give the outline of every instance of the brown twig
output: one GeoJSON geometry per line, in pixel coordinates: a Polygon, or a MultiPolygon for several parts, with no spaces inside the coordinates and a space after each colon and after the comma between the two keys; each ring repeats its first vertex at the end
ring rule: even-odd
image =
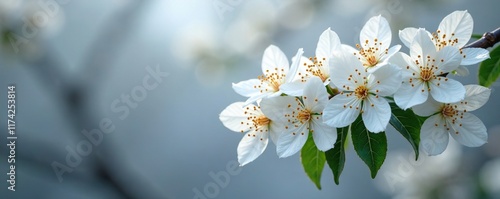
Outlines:
{"type": "Polygon", "coordinates": [[[493,31],[484,33],[482,37],[479,39],[463,47],[464,48],[483,48],[485,49],[493,46],[497,43],[500,42],[500,27],[493,31]]]}
{"type": "MultiPolygon", "coordinates": [[[[492,31],[484,33],[482,37],[479,39],[475,41],[464,46],[463,48],[481,48],[486,49],[494,46],[495,44],[500,42],[500,27],[492,31]]],[[[440,76],[445,77],[450,73],[445,73],[438,76],[440,76]]]]}

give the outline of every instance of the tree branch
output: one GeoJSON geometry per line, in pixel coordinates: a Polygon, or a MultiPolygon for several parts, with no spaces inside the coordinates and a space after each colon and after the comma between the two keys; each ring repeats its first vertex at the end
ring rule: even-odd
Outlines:
{"type": "Polygon", "coordinates": [[[485,48],[493,47],[496,43],[500,42],[500,27],[493,31],[484,33],[483,36],[479,39],[463,47],[464,48],[482,48],[487,49],[485,48]]]}

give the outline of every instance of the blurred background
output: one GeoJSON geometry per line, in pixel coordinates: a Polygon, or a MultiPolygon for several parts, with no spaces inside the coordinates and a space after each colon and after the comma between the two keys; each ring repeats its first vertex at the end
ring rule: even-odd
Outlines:
{"type": "MultiPolygon", "coordinates": [[[[278,159],[273,144],[255,161],[239,169],[232,168],[236,162],[236,148],[242,135],[226,129],[217,116],[229,103],[246,100],[232,90],[231,83],[256,77],[261,74],[260,64],[263,51],[270,43],[279,46],[289,58],[293,56],[298,48],[304,47],[306,56],[313,56],[319,35],[330,26],[345,44],[356,45],[361,27],[370,17],[381,14],[390,21],[394,44],[401,44],[396,32],[406,27],[424,27],[434,32],[442,18],[456,10],[468,10],[474,18],[474,32],[479,34],[496,29],[500,24],[497,16],[500,1],[492,0],[467,1],[463,0],[418,1],[414,0],[291,0],[285,1],[269,0],[190,0],[180,1],[164,0],[136,1],[132,0],[88,1],[64,0],[0,0],[0,84],[3,88],[0,101],[2,111],[7,103],[6,86],[16,84],[16,127],[18,139],[16,143],[16,192],[8,191],[7,134],[7,111],[0,114],[0,147],[1,198],[93,198],[201,198],[481,198],[500,198],[500,107],[495,103],[500,101],[499,84],[494,84],[490,102],[474,113],[487,125],[490,143],[478,148],[465,148],[452,142],[444,154],[436,157],[421,157],[418,163],[414,161],[412,149],[405,139],[390,126],[387,132],[389,151],[386,161],[375,180],[370,179],[369,170],[350,147],[340,185],[335,185],[331,171],[326,166],[322,178],[322,190],[318,190],[302,170],[298,154],[285,159],[278,159]],[[212,177],[228,174],[223,183],[212,177]]],[[[477,66],[469,66],[470,76],[458,77],[464,84],[477,83],[477,66]]]]}

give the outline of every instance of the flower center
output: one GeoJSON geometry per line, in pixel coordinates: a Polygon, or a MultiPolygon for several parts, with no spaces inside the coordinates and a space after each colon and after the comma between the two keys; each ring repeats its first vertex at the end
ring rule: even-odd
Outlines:
{"type": "Polygon", "coordinates": [[[368,95],[368,89],[363,85],[359,86],[354,90],[354,92],[357,98],[361,99],[365,99],[368,95]]]}
{"type": "Polygon", "coordinates": [[[363,66],[368,67],[372,67],[377,65],[379,61],[378,56],[376,55],[383,53],[387,54],[388,53],[388,49],[381,49],[382,45],[383,44],[377,40],[379,39],[375,38],[372,43],[371,46],[369,40],[366,40],[362,47],[360,44],[355,45],[358,50],[359,48],[359,55],[364,58],[365,61],[362,60],[363,64],[363,66]]]}
{"type": "Polygon", "coordinates": [[[432,69],[425,68],[421,70],[420,75],[421,79],[426,82],[431,80],[434,76],[434,74],[432,70],[432,69]]]}
{"type": "MultiPolygon", "coordinates": [[[[274,68],[274,71],[266,70],[265,74],[261,76],[260,76],[257,78],[261,81],[261,85],[265,83],[267,83],[273,90],[274,91],[278,91],[280,86],[283,82],[286,77],[286,74],[284,74],[284,69],[282,69],[274,68]]],[[[268,91],[266,88],[265,91],[268,91]]],[[[263,90],[260,91],[263,92],[263,90]]]]}
{"type": "Polygon", "coordinates": [[[309,60],[313,62],[313,64],[307,65],[307,69],[305,70],[313,75],[318,77],[324,82],[329,78],[329,74],[325,71],[324,72],[323,63],[326,62],[326,58],[323,58],[319,59],[316,57],[310,57],[309,60]]]}
{"type": "Polygon", "coordinates": [[[262,126],[266,126],[270,123],[270,119],[269,119],[266,117],[262,115],[263,116],[256,117],[256,118],[252,120],[256,127],[262,126]]]}
{"type": "Polygon", "coordinates": [[[310,120],[311,116],[311,113],[309,111],[305,110],[301,110],[298,114],[297,119],[303,123],[304,123],[310,120]]]}
{"type": "Polygon", "coordinates": [[[375,66],[378,62],[378,60],[374,57],[376,56],[372,55],[367,57],[367,61],[370,67],[371,66],[375,66]]]}
{"type": "Polygon", "coordinates": [[[442,115],[446,117],[453,117],[456,113],[458,111],[454,110],[454,108],[450,105],[446,105],[441,111],[442,115]]]}

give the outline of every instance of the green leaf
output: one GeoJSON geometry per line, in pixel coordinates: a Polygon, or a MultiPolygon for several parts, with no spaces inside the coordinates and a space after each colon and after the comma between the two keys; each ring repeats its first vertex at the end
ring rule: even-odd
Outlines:
{"type": "Polygon", "coordinates": [[[492,83],[493,83],[497,80],[500,75],[500,47],[496,46],[490,53],[490,59],[488,59],[482,62],[479,67],[479,84],[486,87],[490,87],[492,83]]]}
{"type": "Polygon", "coordinates": [[[391,113],[390,123],[402,136],[408,140],[414,150],[417,161],[418,160],[419,154],[420,131],[422,125],[421,118],[415,114],[411,109],[403,110],[399,108],[396,104],[390,102],[391,109],[392,115],[391,113]]]}
{"type": "Polygon", "coordinates": [[[317,187],[317,188],[321,190],[321,177],[324,166],[326,161],[324,152],[318,150],[312,138],[312,133],[310,133],[308,139],[303,147],[301,151],[301,162],[305,171],[308,176],[314,183],[317,187]]]}
{"type": "Polygon", "coordinates": [[[334,176],[334,180],[337,185],[339,184],[339,178],[343,170],[345,162],[345,144],[347,136],[348,136],[349,126],[346,127],[337,129],[337,135],[338,135],[336,143],[334,144],[334,148],[331,149],[325,152],[326,160],[329,166],[332,171],[334,176]]]}
{"type": "Polygon", "coordinates": [[[371,172],[371,177],[375,178],[378,171],[382,165],[385,159],[387,152],[387,141],[386,137],[385,132],[376,133],[372,133],[367,130],[360,115],[352,125],[351,123],[351,132],[354,148],[358,155],[365,163],[369,168],[371,172]]]}

